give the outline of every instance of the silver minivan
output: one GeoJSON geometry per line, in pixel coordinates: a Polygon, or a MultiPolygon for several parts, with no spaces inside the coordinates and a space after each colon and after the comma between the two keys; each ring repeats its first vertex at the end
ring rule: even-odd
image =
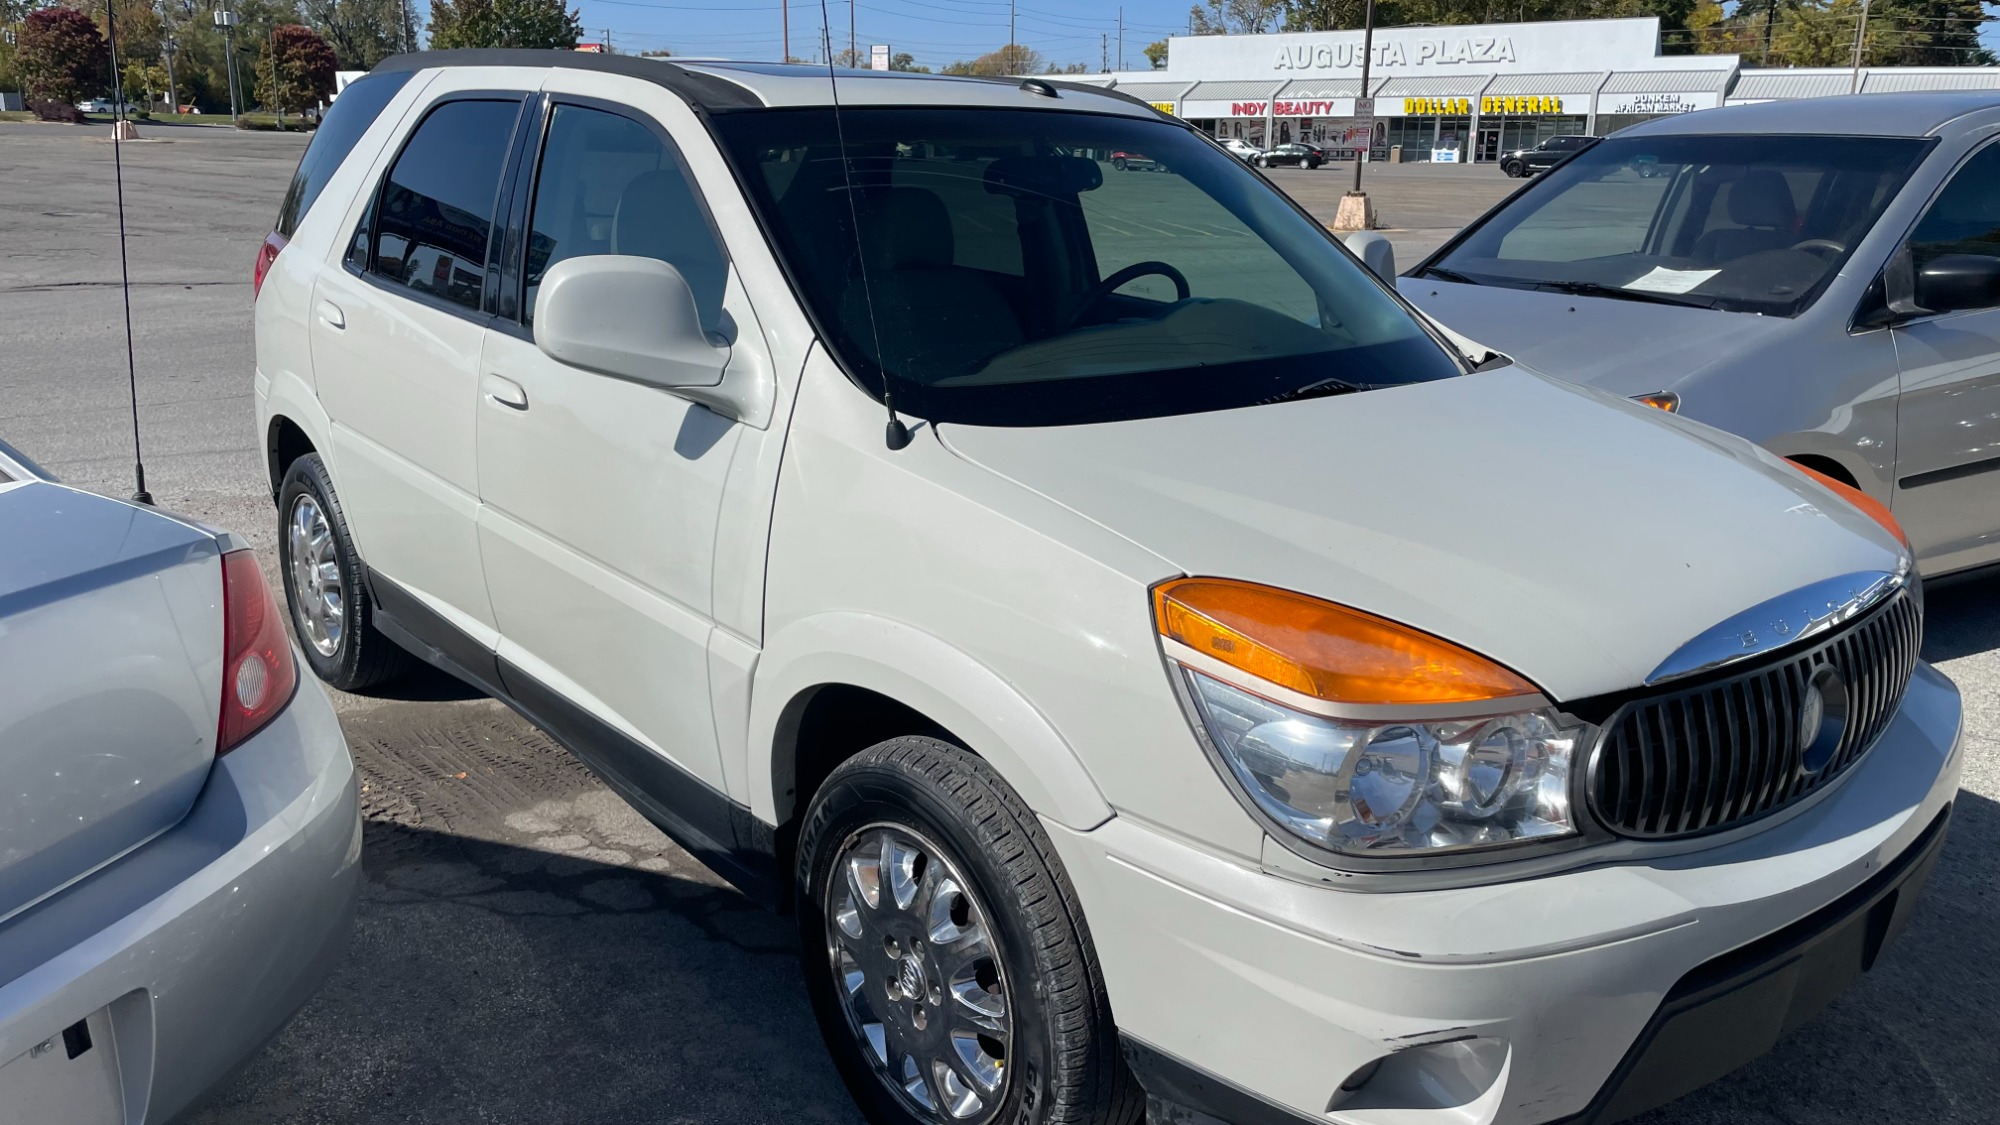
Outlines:
{"type": "Polygon", "coordinates": [[[310,667],[339,687],[378,682],[414,653],[518,708],[739,889],[798,917],[806,985],[835,1063],[876,1125],[1135,1124],[1151,1103],[1164,1120],[1387,1125],[1617,1121],[1755,1058],[1877,960],[1942,846],[1962,759],[1958,692],[1919,659],[1923,593],[1896,530],[1743,439],[1509,364],[1435,329],[1261,177],[1197,132],[1130,98],[1084,86],[533,52],[444,53],[396,58],[346,89],[310,149],[258,266],[256,388],[294,620],[310,667]],[[1118,153],[1147,153],[1164,171],[1119,175],[1118,153]]]}
{"type": "Polygon", "coordinates": [[[1990,92],[1867,95],[1742,106],[1682,115],[1629,128],[1570,159],[1469,226],[1400,281],[1403,295],[1448,325],[1552,374],[1655,403],[1735,433],[1863,492],[1895,512],[1929,577],[2000,562],[2000,138],[2000,99],[1990,92]]]}

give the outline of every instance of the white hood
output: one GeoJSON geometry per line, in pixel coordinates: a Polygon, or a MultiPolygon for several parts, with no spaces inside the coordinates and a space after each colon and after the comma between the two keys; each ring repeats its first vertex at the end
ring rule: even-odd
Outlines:
{"type": "Polygon", "coordinates": [[[1057,501],[1167,559],[1188,574],[1239,577],[1318,596],[1438,634],[1517,669],[1559,700],[1632,688],[1691,636],[1747,608],[1820,579],[1896,567],[1901,548],[1881,528],[1750,444],[1709,428],[1513,367],[1439,382],[1247,409],[1086,426],[1015,429],[943,424],[938,435],[957,454],[1057,501]]]}

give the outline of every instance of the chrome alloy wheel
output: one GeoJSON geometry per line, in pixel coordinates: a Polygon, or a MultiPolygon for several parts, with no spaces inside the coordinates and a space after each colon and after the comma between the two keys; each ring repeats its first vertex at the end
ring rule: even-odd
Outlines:
{"type": "Polygon", "coordinates": [[[974,1125],[991,1119],[1000,1107],[1008,1073],[1012,1015],[996,937],[967,880],[936,845],[904,826],[876,823],[856,831],[841,845],[824,890],[829,959],[846,1020],[878,1078],[920,1119],[974,1125]]]}
{"type": "Polygon", "coordinates": [[[296,496],[286,522],[288,554],[296,623],[305,640],[322,656],[331,657],[338,651],[343,636],[346,596],[338,562],[335,540],[326,516],[310,491],[296,496]]]}

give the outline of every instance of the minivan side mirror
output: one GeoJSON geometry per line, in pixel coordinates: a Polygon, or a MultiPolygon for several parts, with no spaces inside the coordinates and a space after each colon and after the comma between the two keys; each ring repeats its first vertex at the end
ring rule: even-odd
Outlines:
{"type": "Polygon", "coordinates": [[[1915,274],[1914,301],[1926,311],[1936,313],[2000,306],[2000,258],[1974,254],[1944,254],[1928,261],[1915,274]]]}
{"type": "Polygon", "coordinates": [[[1392,243],[1387,237],[1375,232],[1358,231],[1342,236],[1346,247],[1359,258],[1383,282],[1393,287],[1396,282],[1396,270],[1392,243]]]}
{"type": "Polygon", "coordinates": [[[533,328],[535,343],[552,360],[599,373],[666,389],[714,387],[720,384],[732,350],[705,333],[691,288],[675,266],[653,258],[623,255],[588,255],[566,259],[550,267],[542,277],[536,299],[533,328]]]}

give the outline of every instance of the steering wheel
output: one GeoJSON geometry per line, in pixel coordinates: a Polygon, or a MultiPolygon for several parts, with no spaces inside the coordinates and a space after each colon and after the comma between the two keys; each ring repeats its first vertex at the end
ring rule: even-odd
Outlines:
{"type": "Polygon", "coordinates": [[[1835,257],[1846,252],[1847,248],[1844,244],[1830,238],[1811,238],[1795,244],[1790,249],[1811,252],[1825,252],[1825,256],[1830,258],[1835,257]]]}
{"type": "Polygon", "coordinates": [[[1178,300],[1188,300],[1191,290],[1185,276],[1172,265],[1159,261],[1140,261],[1118,270],[1095,285],[1083,296],[1072,313],[1062,327],[1065,332],[1076,325],[1084,315],[1110,294],[1131,281],[1143,276],[1154,275],[1164,276],[1174,283],[1178,300]]]}

